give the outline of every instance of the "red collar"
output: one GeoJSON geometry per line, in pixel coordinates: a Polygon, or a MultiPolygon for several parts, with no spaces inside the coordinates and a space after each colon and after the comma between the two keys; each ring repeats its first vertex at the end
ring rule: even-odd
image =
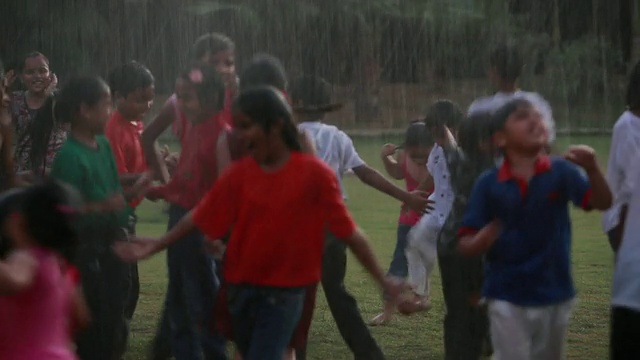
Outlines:
{"type": "MultiPolygon", "coordinates": [[[[537,158],[534,167],[534,173],[535,175],[551,170],[551,161],[549,157],[550,156],[542,155],[537,158]]],[[[517,177],[513,174],[508,160],[505,158],[501,166],[498,171],[498,181],[503,182],[513,179],[517,177]]]]}

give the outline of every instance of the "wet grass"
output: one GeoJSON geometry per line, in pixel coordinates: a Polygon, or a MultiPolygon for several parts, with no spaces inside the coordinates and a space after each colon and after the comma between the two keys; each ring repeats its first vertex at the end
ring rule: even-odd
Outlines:
{"type": "MultiPolygon", "coordinates": [[[[612,274],[612,255],[605,238],[601,231],[599,214],[573,211],[574,244],[573,251],[573,264],[574,278],[579,292],[577,305],[571,323],[568,339],[568,359],[607,359],[610,285],[612,274]]],[[[444,311],[439,275],[436,271],[433,277],[433,309],[428,313],[409,318],[398,317],[386,327],[374,328],[372,332],[389,359],[443,359],[442,332],[442,322],[444,311]]],[[[351,178],[346,178],[346,186],[349,196],[349,207],[356,220],[368,234],[380,260],[387,267],[395,244],[395,235],[399,206],[397,202],[351,178]]],[[[166,285],[165,256],[161,254],[141,264],[141,294],[132,329],[130,350],[126,359],[145,359],[147,345],[152,338],[158,321],[166,285]]],[[[323,294],[320,290],[309,342],[309,359],[348,359],[352,358],[339,334],[326,304],[323,294]]],[[[346,285],[358,301],[363,315],[367,320],[380,310],[380,295],[373,283],[354,258],[350,256],[346,285]]],[[[159,235],[166,229],[166,217],[160,204],[144,203],[139,210],[140,221],[138,232],[145,235],[159,235]]],[[[568,143],[585,143],[595,147],[599,155],[600,163],[604,166],[607,156],[609,140],[603,137],[566,137],[559,139],[557,149],[564,149],[568,143]]],[[[362,157],[374,167],[382,169],[378,154],[384,139],[355,139],[355,143],[362,157]]]]}

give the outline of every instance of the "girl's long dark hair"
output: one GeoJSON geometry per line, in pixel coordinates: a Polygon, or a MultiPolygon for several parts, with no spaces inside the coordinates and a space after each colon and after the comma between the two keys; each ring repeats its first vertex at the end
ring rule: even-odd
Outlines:
{"type": "Polygon", "coordinates": [[[27,130],[18,140],[17,151],[24,151],[27,142],[31,142],[28,157],[31,170],[36,173],[44,166],[50,140],[55,123],[54,113],[55,95],[50,95],[42,107],[38,109],[27,130]]]}
{"type": "Polygon", "coordinates": [[[235,113],[243,113],[259,125],[266,131],[269,131],[273,125],[280,121],[282,122],[282,138],[288,148],[293,151],[301,151],[301,146],[299,140],[299,133],[292,116],[292,110],[282,92],[275,88],[270,86],[259,86],[244,90],[234,102],[233,109],[235,113]]]}

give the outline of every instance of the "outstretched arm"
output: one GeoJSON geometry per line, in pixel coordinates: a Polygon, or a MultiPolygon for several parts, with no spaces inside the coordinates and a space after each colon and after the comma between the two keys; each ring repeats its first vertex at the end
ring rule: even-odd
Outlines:
{"type": "Polygon", "coordinates": [[[381,173],[365,164],[352,169],[358,178],[364,183],[406,204],[412,210],[421,213],[427,209],[428,203],[427,194],[419,192],[417,193],[410,193],[400,188],[385,178],[381,173]]]}
{"type": "Polygon", "coordinates": [[[164,183],[169,183],[170,176],[166,164],[156,141],[165,130],[170,127],[175,119],[175,113],[174,104],[168,101],[163,107],[161,111],[157,116],[145,129],[141,136],[141,140],[145,156],[145,159],[151,170],[154,171],[156,178],[157,178],[164,183]]]}

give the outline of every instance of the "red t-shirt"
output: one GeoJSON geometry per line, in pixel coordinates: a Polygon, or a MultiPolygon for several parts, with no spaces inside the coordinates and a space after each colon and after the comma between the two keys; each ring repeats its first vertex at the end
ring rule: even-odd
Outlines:
{"type": "Polygon", "coordinates": [[[193,212],[193,221],[200,230],[211,239],[222,238],[231,228],[231,234],[226,251],[224,276],[226,281],[233,284],[245,284],[280,287],[297,287],[310,285],[320,281],[325,234],[327,230],[339,238],[348,238],[355,230],[355,225],[343,201],[335,173],[316,156],[293,152],[287,164],[277,172],[264,172],[252,157],[246,157],[234,163],[218,180],[215,185],[193,212]]]}
{"type": "Polygon", "coordinates": [[[218,137],[225,126],[223,121],[225,114],[220,112],[208,120],[198,124],[190,123],[184,128],[185,132],[181,137],[181,151],[177,166],[169,183],[155,190],[159,196],[171,203],[188,210],[194,208],[214,184],[217,177],[217,161],[216,150],[218,137]]]}
{"type": "MultiPolygon", "coordinates": [[[[144,124],[140,121],[130,121],[125,119],[116,109],[112,114],[110,119],[106,125],[105,134],[111,145],[117,168],[119,174],[140,174],[145,172],[148,168],[144,156],[143,148],[140,140],[140,136],[144,129],[144,124]]],[[[139,197],[131,200],[130,205],[133,208],[139,205],[143,198],[139,197]]]]}

